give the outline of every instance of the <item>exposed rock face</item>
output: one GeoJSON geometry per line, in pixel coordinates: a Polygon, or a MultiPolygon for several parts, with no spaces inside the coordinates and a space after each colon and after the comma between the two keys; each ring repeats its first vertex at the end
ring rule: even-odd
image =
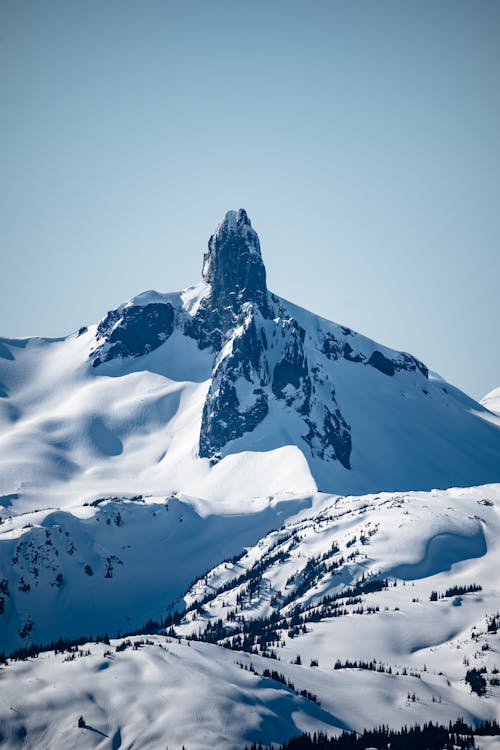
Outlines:
{"type": "MultiPolygon", "coordinates": [[[[146,293],[127,305],[109,313],[98,326],[95,347],[90,356],[93,368],[111,359],[141,356],[152,351],[168,340],[174,330],[195,340],[199,348],[213,352],[214,359],[211,380],[203,410],[199,442],[199,455],[214,462],[231,449],[230,443],[254,432],[268,417],[308,455],[327,461],[339,461],[346,469],[350,469],[352,442],[351,429],[338,402],[334,383],[336,363],[342,361],[373,368],[390,377],[401,371],[427,377],[427,367],[409,354],[374,349],[373,343],[345,327],[317,322],[314,330],[307,330],[291,313],[289,304],[268,292],[259,239],[245,211],[228,211],[210,238],[203,262],[202,274],[205,285],[192,312],[184,304],[180,295],[158,295],[146,293]]],[[[264,428],[258,433],[264,447],[266,432],[264,428]]]]}
{"type": "Polygon", "coordinates": [[[304,348],[305,332],[294,318],[266,320],[252,304],[246,303],[242,309],[243,321],[233,329],[225,345],[216,358],[210,387],[204,406],[200,436],[199,455],[216,461],[227,444],[254,430],[268,415],[271,402],[280,405],[284,421],[294,414],[302,421],[301,439],[313,455],[324,460],[339,460],[346,469],[350,468],[351,439],[350,430],[337,405],[333,386],[327,392],[327,404],[324,400],[324,386],[318,374],[309,367],[304,348]],[[269,365],[275,360],[274,369],[269,365]]]}
{"type": "Polygon", "coordinates": [[[210,285],[210,293],[204,300],[195,317],[187,323],[185,332],[197,340],[201,348],[211,347],[216,350],[221,348],[229,331],[237,325],[244,303],[254,303],[264,317],[269,317],[270,312],[265,269],[261,255],[259,239],[244,209],[236,211],[228,211],[209,239],[207,252],[204,256],[202,274],[203,280],[210,285]]]}
{"type": "Polygon", "coordinates": [[[223,221],[219,224],[209,240],[208,252],[204,255],[202,277],[212,287],[212,300],[224,320],[230,310],[235,315],[240,313],[242,304],[246,302],[254,302],[264,314],[268,308],[266,277],[266,271],[262,260],[259,240],[244,209],[227,212],[223,221]]]}
{"type": "Polygon", "coordinates": [[[332,387],[328,400],[332,410],[317,395],[304,348],[306,333],[296,320],[284,311],[267,290],[265,268],[262,260],[259,241],[244,210],[228,212],[209,240],[208,251],[204,257],[203,278],[210,286],[210,290],[187,332],[196,337],[201,347],[210,346],[218,350],[211,384],[204,407],[200,437],[200,456],[216,460],[228,443],[255,429],[268,415],[271,401],[277,402],[288,412],[295,413],[302,419],[303,427],[301,438],[313,454],[325,460],[338,459],[348,469],[351,449],[350,431],[336,403],[332,387]]]}
{"type": "Polygon", "coordinates": [[[97,345],[91,354],[92,367],[96,367],[103,362],[118,358],[143,356],[157,348],[169,338],[174,328],[174,309],[170,303],[152,303],[147,305],[126,307],[122,310],[112,310],[99,324],[97,330],[97,345]]]}
{"type": "Polygon", "coordinates": [[[221,450],[232,440],[242,437],[245,433],[250,432],[267,416],[269,409],[268,403],[269,397],[266,388],[269,382],[269,371],[266,357],[267,343],[264,331],[256,322],[253,308],[249,303],[246,307],[246,317],[216,358],[212,375],[212,382],[204,405],[199,446],[200,456],[215,459],[219,456],[221,450]]]}
{"type": "Polygon", "coordinates": [[[308,444],[312,454],[324,460],[339,460],[346,469],[350,469],[350,455],[352,447],[350,429],[339,409],[336,401],[334,387],[330,386],[325,398],[324,389],[325,385],[320,369],[309,366],[304,349],[306,332],[295,319],[291,318],[280,323],[284,338],[283,355],[274,368],[272,384],[272,391],[276,398],[284,401],[287,407],[295,409],[303,418],[309,430],[303,436],[304,441],[308,444]]]}
{"type": "MultiPolygon", "coordinates": [[[[334,360],[343,358],[351,362],[360,363],[371,366],[386,375],[393,376],[396,372],[404,370],[410,372],[420,371],[425,378],[428,378],[428,369],[422,362],[412,355],[402,352],[392,357],[385,356],[380,350],[375,349],[369,357],[365,354],[354,349],[348,341],[342,342],[331,334],[327,334],[323,340],[322,351],[329,359],[334,360]]],[[[345,329],[349,331],[348,335],[352,335],[349,329],[345,329]]]]}
{"type": "Polygon", "coordinates": [[[311,385],[308,368],[303,346],[305,338],[305,332],[293,318],[281,322],[281,334],[284,339],[283,355],[274,367],[272,385],[272,390],[276,398],[284,400],[289,407],[294,403],[296,410],[306,416],[310,411],[311,385]]]}

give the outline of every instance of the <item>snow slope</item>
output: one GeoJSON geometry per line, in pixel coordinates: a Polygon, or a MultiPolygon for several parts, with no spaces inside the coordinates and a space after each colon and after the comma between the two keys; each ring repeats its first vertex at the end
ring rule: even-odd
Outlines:
{"type": "Polygon", "coordinates": [[[74,660],[68,662],[68,654],[44,654],[34,661],[14,663],[0,672],[3,690],[0,700],[0,742],[10,748],[24,747],[63,750],[70,748],[139,748],[155,750],[160,747],[179,748],[184,745],[191,750],[206,750],[210,748],[242,748],[254,740],[269,742],[319,728],[330,732],[340,725],[331,714],[281,684],[240,668],[231,652],[206,644],[180,644],[168,638],[153,635],[144,646],[139,638],[130,639],[139,646],[117,651],[120,641],[113,641],[110,646],[91,644],[81,647],[74,660]],[[87,727],[77,728],[78,716],[83,716],[87,727]]]}
{"type": "Polygon", "coordinates": [[[105,495],[169,493],[179,491],[203,497],[252,497],[285,490],[306,493],[316,488],[307,464],[300,451],[293,445],[282,446],[272,454],[262,453],[234,455],[213,467],[196,453],[203,406],[214,354],[199,350],[193,340],[177,332],[157,350],[137,359],[106,363],[104,372],[92,368],[88,359],[95,337],[95,327],[83,333],[60,340],[33,339],[3,344],[10,358],[2,360],[1,381],[9,395],[0,401],[0,504],[8,509],[12,503],[19,512],[45,506],[64,507],[105,495]]]}
{"type": "Polygon", "coordinates": [[[490,392],[481,400],[481,404],[495,414],[500,416],[500,386],[490,392]]]}
{"type": "Polygon", "coordinates": [[[179,492],[221,502],[290,492],[302,495],[316,491],[355,493],[462,486],[500,481],[500,418],[452,386],[430,375],[426,366],[410,355],[390,350],[345,327],[327,321],[267,291],[258,238],[244,212],[229,212],[211,237],[204,264],[204,281],[178,294],[143,293],[111,312],[98,324],[61,339],[1,339],[0,344],[0,512],[3,516],[44,507],[69,507],[103,496],[135,494],[164,495],[179,492]]]}
{"type": "MultiPolygon", "coordinates": [[[[500,485],[467,489],[357,497],[315,496],[302,505],[291,502],[282,526],[264,536],[237,559],[219,565],[199,578],[184,595],[185,616],[176,629],[177,639],[162,635],[137,637],[104,644],[84,644],[75,655],[49,653],[1,667],[0,729],[8,747],[28,746],[40,748],[77,747],[134,747],[241,748],[253,741],[281,741],[304,730],[335,732],[345,727],[360,730],[383,722],[395,726],[432,720],[446,723],[460,716],[471,722],[500,717],[500,634],[498,569],[500,561],[500,485]],[[469,668],[485,669],[486,689],[482,697],[472,693],[464,678],[469,668]],[[272,635],[250,627],[274,614],[272,635]],[[293,688],[263,675],[276,670],[293,688]],[[245,630],[248,640],[224,649],[245,630]],[[458,595],[447,591],[474,585],[475,590],[458,595]],[[325,612],[326,597],[338,608],[325,612]],[[77,729],[80,714],[90,726],[77,729]],[[354,596],[352,588],[361,585],[366,588],[354,596]],[[309,699],[296,695],[304,690],[311,694],[309,699]],[[200,634],[214,643],[199,642],[200,634]]],[[[180,569],[193,554],[198,541],[191,534],[183,552],[172,547],[172,563],[180,569]]],[[[102,505],[102,512],[116,513],[116,504],[102,505]]]]}
{"type": "Polygon", "coordinates": [[[104,501],[96,506],[77,507],[71,510],[44,510],[12,517],[0,526],[0,650],[8,651],[32,643],[50,643],[54,638],[104,635],[105,631],[113,635],[139,628],[149,619],[158,619],[182,604],[178,600],[195,578],[221,561],[238,554],[245,545],[253,544],[270,530],[280,526],[286,516],[310,505],[310,498],[263,499],[249,503],[243,512],[232,507],[219,507],[217,514],[208,504],[185,497],[157,498],[131,500],[119,499],[104,501]]]}
{"type": "Polygon", "coordinates": [[[178,293],[145,292],[110,312],[97,324],[60,339],[0,339],[0,652],[65,638],[120,637],[154,619],[175,615],[179,642],[160,632],[135,648],[121,641],[83,646],[78,655],[50,653],[0,667],[0,740],[8,747],[135,747],[242,748],[247,741],[280,741],[305,729],[360,729],[384,722],[396,727],[413,721],[499,718],[499,652],[500,427],[495,390],[480,404],[432,373],[414,356],[386,348],[345,327],[325,320],[268,291],[259,241],[244,210],[228,213],[209,240],[201,283],[178,293]],[[485,695],[473,695],[464,677],[469,668],[484,669],[485,695]],[[80,713],[90,726],[77,728],[80,713]],[[280,679],[262,675],[277,669],[280,679]]]}

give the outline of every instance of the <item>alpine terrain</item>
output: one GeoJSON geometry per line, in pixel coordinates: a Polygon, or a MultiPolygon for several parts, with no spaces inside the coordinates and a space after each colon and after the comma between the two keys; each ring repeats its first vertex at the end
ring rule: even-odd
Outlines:
{"type": "MultiPolygon", "coordinates": [[[[145,292],[106,314],[100,322],[60,339],[0,339],[0,745],[11,748],[232,748],[283,742],[306,731],[335,736],[346,730],[454,721],[461,718],[479,733],[500,717],[500,400],[498,388],[478,403],[438,376],[413,355],[388,349],[343,325],[329,322],[269,291],[258,237],[244,209],[228,212],[210,237],[203,261],[201,282],[178,293],[145,292]]],[[[494,747],[499,738],[479,737],[478,747],[494,747]]]]}

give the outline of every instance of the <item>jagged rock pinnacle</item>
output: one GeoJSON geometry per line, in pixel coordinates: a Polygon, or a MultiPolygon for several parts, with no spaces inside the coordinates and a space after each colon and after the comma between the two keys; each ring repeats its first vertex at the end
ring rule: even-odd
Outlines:
{"type": "Polygon", "coordinates": [[[261,255],[259,239],[244,208],[237,211],[228,211],[208,241],[208,251],[204,256],[202,276],[204,280],[211,285],[213,302],[220,311],[230,308],[232,312],[238,312],[244,302],[255,302],[265,316],[268,307],[267,296],[266,273],[261,255]]]}

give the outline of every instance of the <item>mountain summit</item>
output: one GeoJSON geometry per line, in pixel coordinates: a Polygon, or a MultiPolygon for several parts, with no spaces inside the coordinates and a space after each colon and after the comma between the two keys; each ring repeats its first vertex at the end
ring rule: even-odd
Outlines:
{"type": "Polygon", "coordinates": [[[432,373],[413,355],[391,350],[345,327],[320,318],[268,291],[258,237],[244,209],[228,212],[209,239],[201,283],[170,295],[148,290],[109,312],[98,324],[61,339],[0,339],[0,655],[2,684],[9,701],[0,705],[1,744],[46,748],[99,746],[221,748],[277,744],[302,731],[329,732],[392,724],[498,717],[499,590],[500,485],[469,487],[500,481],[500,421],[497,388],[480,405],[432,373]],[[52,644],[41,660],[37,644],[52,644]],[[353,711],[360,695],[367,696],[361,710],[353,711]]]}
{"type": "Polygon", "coordinates": [[[204,406],[199,446],[199,455],[216,461],[229,443],[252,431],[266,419],[273,403],[283,403],[303,421],[304,438],[313,454],[339,460],[345,468],[350,468],[351,442],[349,428],[336,404],[334,390],[330,392],[327,405],[315,391],[304,348],[306,331],[281,308],[279,299],[269,294],[266,284],[266,271],[262,260],[259,240],[244,209],[227,212],[210,238],[203,266],[203,278],[210,286],[210,291],[202,303],[203,328],[207,329],[207,323],[222,334],[220,343],[224,348],[216,359],[210,388],[204,406]]]}
{"type": "Polygon", "coordinates": [[[245,210],[228,211],[209,239],[200,283],[179,293],[145,292],[108,313],[99,323],[61,340],[2,340],[0,366],[0,492],[29,508],[62,492],[69,503],[108,492],[186,492],[199,497],[243,499],[282,492],[307,493],[318,489],[342,494],[474,485],[500,480],[500,418],[449,384],[429,374],[428,368],[413,355],[391,350],[345,327],[323,319],[269,292],[258,237],[245,210]]]}
{"type": "Polygon", "coordinates": [[[261,255],[259,238],[243,208],[236,211],[228,211],[209,239],[208,252],[204,255],[202,276],[204,281],[211,285],[212,291],[211,299],[222,314],[225,309],[237,314],[244,302],[254,302],[263,310],[267,310],[267,296],[266,273],[261,255]]]}

